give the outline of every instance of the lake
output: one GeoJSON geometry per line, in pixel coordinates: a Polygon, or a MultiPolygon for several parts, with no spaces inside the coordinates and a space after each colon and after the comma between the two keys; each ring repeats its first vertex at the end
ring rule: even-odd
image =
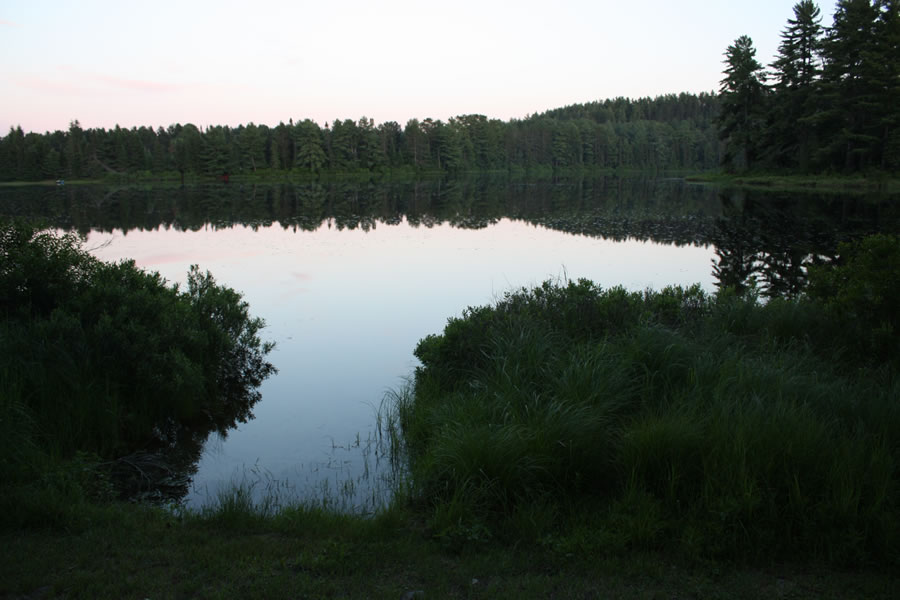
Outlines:
{"type": "Polygon", "coordinates": [[[225,437],[207,439],[185,502],[198,507],[237,483],[251,487],[256,495],[276,493],[287,498],[327,498],[349,510],[370,511],[389,495],[387,461],[377,439],[376,415],[387,391],[400,389],[418,364],[412,353],[419,339],[442,330],[448,318],[460,315],[464,308],[492,302],[505,292],[544,281],[588,278],[606,287],[620,285],[631,290],[696,284],[713,293],[719,285],[754,286],[764,295],[796,294],[802,287],[806,265],[833,257],[838,242],[876,231],[897,231],[898,198],[727,190],[670,179],[605,177],[577,181],[513,183],[497,178],[393,184],[216,185],[191,188],[26,187],[0,189],[0,214],[43,217],[50,226],[79,232],[91,253],[104,260],[130,259],[174,282],[183,282],[190,265],[196,264],[245,296],[253,314],[267,320],[263,338],[277,343],[269,358],[279,371],[263,383],[252,421],[240,424],[225,437]]]}

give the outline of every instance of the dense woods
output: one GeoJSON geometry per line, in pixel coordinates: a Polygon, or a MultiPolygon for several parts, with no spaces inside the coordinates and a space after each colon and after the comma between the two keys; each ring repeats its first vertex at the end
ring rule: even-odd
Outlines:
{"type": "Polygon", "coordinates": [[[566,107],[520,120],[505,122],[480,115],[461,115],[445,121],[411,119],[403,126],[391,121],[377,125],[369,118],[337,120],[322,127],[308,119],[279,123],[275,128],[251,123],[237,127],[215,126],[202,130],[191,124],[154,128],[83,129],[75,120],[66,132],[36,134],[14,129],[0,141],[0,180],[16,180],[96,177],[111,173],[174,172],[211,176],[267,170],[306,173],[370,171],[374,173],[404,168],[411,171],[500,170],[514,168],[554,167],[613,168],[711,168],[718,163],[718,143],[713,122],[719,104],[715,96],[681,94],[635,100],[622,98],[566,107]]]}
{"type": "Polygon", "coordinates": [[[476,114],[454,116],[447,121],[411,118],[404,126],[392,121],[377,124],[370,118],[335,120],[322,126],[307,118],[271,126],[253,124],[199,128],[191,123],[157,127],[84,129],[76,119],[65,132],[26,133],[18,126],[0,140],[0,181],[101,177],[110,174],[218,177],[260,171],[310,177],[331,173],[446,172],[502,170],[643,169],[711,169],[722,165],[731,171],[842,172],[890,171],[900,168],[900,14],[897,0],[839,0],[831,27],[822,27],[819,7],[810,0],[800,1],[782,33],[778,54],[767,70],[758,60],[751,37],[743,35],[725,50],[724,73],[719,93],[681,94],[637,99],[619,98],[573,105],[505,122],[476,114]]]}
{"type": "Polygon", "coordinates": [[[874,170],[895,171],[900,167],[900,4],[895,0],[840,0],[837,4],[832,27],[822,27],[820,10],[812,0],[803,0],[794,6],[794,14],[782,32],[778,53],[768,72],[756,59],[752,39],[742,35],[726,51],[726,68],[720,91],[721,109],[718,122],[726,150],[722,159],[730,170],[784,170],[804,172],[865,172],[874,170]]]}

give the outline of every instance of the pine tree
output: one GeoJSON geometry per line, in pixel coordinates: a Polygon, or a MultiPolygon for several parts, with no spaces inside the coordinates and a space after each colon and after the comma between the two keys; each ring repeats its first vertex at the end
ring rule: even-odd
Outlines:
{"type": "Polygon", "coordinates": [[[203,172],[208,175],[215,176],[219,176],[228,175],[232,169],[229,144],[227,138],[225,128],[221,126],[209,127],[202,136],[202,143],[201,158],[203,165],[203,172]]]}
{"type": "Polygon", "coordinates": [[[70,125],[66,141],[65,156],[68,175],[73,178],[83,176],[87,173],[87,159],[85,155],[86,148],[84,132],[78,120],[70,121],[70,125]]]}
{"type": "Polygon", "coordinates": [[[358,136],[358,129],[356,124],[353,120],[347,119],[341,121],[336,119],[333,123],[331,134],[330,159],[330,164],[333,169],[344,170],[354,170],[357,166],[358,136]]]}
{"type": "Polygon", "coordinates": [[[319,125],[309,119],[305,119],[294,127],[295,154],[294,165],[312,172],[319,172],[325,164],[327,159],[323,146],[322,134],[319,125]]]}
{"type": "Polygon", "coordinates": [[[738,169],[747,169],[754,166],[759,156],[761,147],[760,132],[763,128],[764,118],[764,103],[766,99],[765,76],[762,65],[755,59],[756,51],[750,38],[744,34],[725,50],[726,61],[725,77],[721,82],[720,92],[721,110],[718,120],[720,128],[720,138],[726,142],[725,162],[731,167],[738,169]]]}
{"type": "Polygon", "coordinates": [[[238,147],[241,158],[240,164],[249,166],[254,172],[259,168],[265,166],[264,146],[265,142],[259,127],[251,121],[247,126],[240,130],[237,140],[238,147]]]}
{"type": "Polygon", "coordinates": [[[359,166],[363,168],[372,170],[384,165],[385,161],[385,157],[383,153],[379,135],[373,120],[363,116],[359,120],[357,126],[357,153],[359,166]]]}
{"type": "Polygon", "coordinates": [[[881,119],[882,138],[881,159],[881,167],[887,170],[900,171],[900,0],[881,0],[876,3],[879,13],[876,23],[876,52],[879,58],[877,62],[878,109],[881,119]]]}
{"type": "Polygon", "coordinates": [[[399,166],[402,161],[402,157],[401,152],[403,133],[399,123],[392,121],[387,121],[378,126],[378,140],[382,154],[387,162],[391,166],[399,166]]]}
{"type": "Polygon", "coordinates": [[[819,154],[823,167],[833,167],[847,171],[860,171],[880,161],[878,147],[882,137],[880,107],[881,95],[877,81],[880,69],[878,62],[886,57],[879,57],[876,24],[879,9],[869,0],[838,0],[833,25],[828,31],[824,46],[825,65],[823,75],[822,98],[826,108],[822,115],[820,133],[825,142],[819,154]]]}
{"type": "Polygon", "coordinates": [[[793,7],[794,18],[788,20],[788,26],[781,34],[782,39],[777,59],[771,65],[774,71],[774,79],[771,118],[767,142],[773,161],[776,165],[807,170],[815,140],[816,87],[821,73],[822,32],[820,10],[811,0],[802,0],[793,7]]]}
{"type": "Polygon", "coordinates": [[[404,138],[405,154],[407,162],[416,168],[425,163],[430,155],[430,151],[427,138],[417,119],[410,119],[407,123],[404,129],[404,138]]]}

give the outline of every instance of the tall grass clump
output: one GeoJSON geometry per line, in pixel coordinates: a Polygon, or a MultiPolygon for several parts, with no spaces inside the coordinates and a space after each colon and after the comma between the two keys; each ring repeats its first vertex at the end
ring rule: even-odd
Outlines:
{"type": "Polygon", "coordinates": [[[471,308],[449,322],[443,334],[422,339],[415,352],[422,363],[396,411],[409,459],[413,499],[430,514],[431,531],[440,538],[461,541],[494,536],[541,539],[583,529],[581,522],[596,523],[598,542],[617,547],[669,548],[699,556],[812,558],[840,563],[897,562],[900,533],[900,391],[896,374],[896,352],[882,334],[894,327],[894,312],[873,307],[848,312],[840,304],[887,297],[882,271],[876,262],[859,263],[853,252],[869,252],[869,245],[897,247],[897,241],[876,240],[844,249],[843,262],[811,277],[817,287],[796,299],[765,302],[726,290],[710,297],[697,287],[638,292],[602,288],[584,280],[509,293],[493,306],[471,308]],[[875,292],[860,282],[872,277],[879,279],[875,292]],[[821,332],[853,332],[832,337],[821,332]]]}
{"type": "Polygon", "coordinates": [[[166,283],[158,274],[142,271],[131,261],[103,263],[84,251],[77,236],[43,231],[25,223],[0,223],[0,361],[3,377],[0,386],[0,443],[4,448],[0,474],[6,481],[33,484],[37,473],[80,456],[95,456],[95,464],[111,464],[122,456],[152,447],[164,447],[187,441],[196,445],[205,431],[224,430],[237,420],[246,420],[258,396],[257,385],[275,369],[264,358],[273,347],[259,338],[264,322],[249,315],[249,307],[237,292],[217,284],[211,275],[192,266],[185,290],[166,283]]]}

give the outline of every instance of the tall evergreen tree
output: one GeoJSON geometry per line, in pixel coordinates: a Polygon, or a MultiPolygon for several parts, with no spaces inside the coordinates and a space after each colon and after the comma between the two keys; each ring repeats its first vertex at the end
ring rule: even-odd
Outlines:
{"type": "Polygon", "coordinates": [[[323,145],[322,133],[317,123],[308,118],[294,126],[295,153],[294,166],[314,172],[319,172],[324,166],[327,159],[323,145]]]}
{"type": "Polygon", "coordinates": [[[764,103],[766,99],[765,76],[762,65],[755,59],[756,51],[750,37],[743,35],[725,50],[726,61],[725,77],[720,84],[721,112],[718,119],[720,129],[720,136],[726,143],[725,161],[729,166],[740,170],[750,168],[755,165],[760,153],[761,142],[760,135],[765,119],[764,103]]]}
{"type": "Polygon", "coordinates": [[[417,119],[410,119],[407,123],[404,129],[404,138],[405,154],[407,162],[412,166],[417,168],[427,162],[430,152],[426,135],[417,119]]]}
{"type": "Polygon", "coordinates": [[[879,10],[870,0],[838,0],[833,25],[828,31],[824,44],[825,66],[823,76],[822,99],[827,108],[821,120],[821,135],[826,141],[820,153],[823,167],[832,167],[848,171],[859,171],[880,162],[879,145],[881,138],[880,85],[877,81],[880,69],[878,62],[885,59],[896,61],[896,57],[879,57],[876,24],[879,10]]]}
{"type": "Polygon", "coordinates": [[[0,177],[7,180],[11,180],[23,178],[24,167],[25,139],[25,133],[20,125],[15,128],[11,127],[8,135],[2,141],[3,152],[0,156],[0,160],[2,160],[2,173],[0,173],[0,177]]]}
{"type": "Polygon", "coordinates": [[[330,163],[332,169],[345,169],[352,170],[357,168],[358,136],[358,128],[355,122],[349,118],[342,121],[336,119],[333,123],[331,130],[330,163]]]}
{"type": "Polygon", "coordinates": [[[821,38],[822,32],[820,10],[812,0],[802,0],[793,7],[794,18],[788,20],[788,26],[782,33],[778,56],[772,64],[775,81],[773,86],[774,96],[772,103],[771,119],[767,141],[773,161],[776,165],[808,170],[814,144],[816,102],[816,88],[821,72],[821,38]]]}
{"type": "Polygon", "coordinates": [[[202,136],[203,143],[201,153],[203,164],[203,171],[205,174],[218,177],[229,174],[231,170],[231,164],[228,140],[227,140],[225,128],[221,126],[209,127],[202,136]]]}
{"type": "Polygon", "coordinates": [[[83,176],[87,174],[87,166],[86,147],[84,131],[81,127],[79,120],[72,120],[70,124],[66,142],[65,155],[67,171],[69,176],[73,178],[83,176]]]}
{"type": "Polygon", "coordinates": [[[877,63],[878,87],[878,102],[882,128],[881,168],[895,172],[900,171],[900,0],[880,0],[876,3],[879,13],[876,23],[876,52],[879,58],[877,63]]]}
{"type": "Polygon", "coordinates": [[[402,159],[401,149],[403,132],[398,122],[393,121],[387,121],[378,126],[378,139],[382,154],[385,158],[390,166],[400,166],[402,159]]]}
{"type": "Polygon", "coordinates": [[[382,151],[382,146],[379,134],[375,126],[374,120],[362,116],[359,120],[357,126],[357,154],[359,166],[363,168],[372,170],[382,166],[385,162],[385,157],[382,151]]]}
{"type": "Polygon", "coordinates": [[[241,166],[247,165],[254,173],[257,169],[265,166],[265,158],[264,151],[265,141],[259,127],[251,121],[247,126],[241,129],[237,139],[238,148],[241,160],[240,162],[241,166]]]}

